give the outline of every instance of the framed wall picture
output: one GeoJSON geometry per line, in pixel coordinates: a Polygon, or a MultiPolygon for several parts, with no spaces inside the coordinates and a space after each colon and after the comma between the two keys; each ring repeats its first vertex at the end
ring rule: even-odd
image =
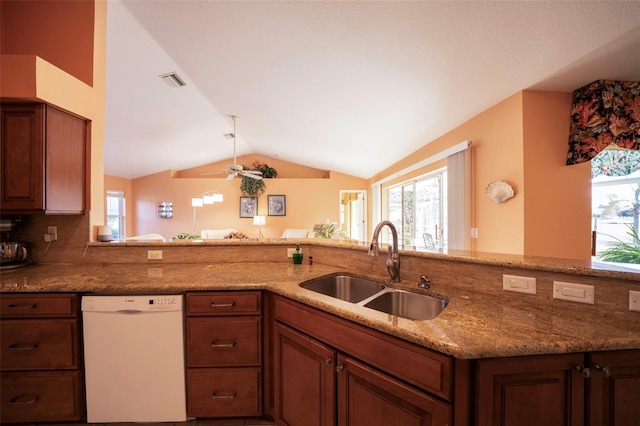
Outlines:
{"type": "Polygon", "coordinates": [[[257,198],[247,197],[240,197],[240,218],[253,218],[257,214],[258,200],[257,198]]]}
{"type": "Polygon", "coordinates": [[[286,216],[286,195],[268,195],[268,216],[286,216]]]}

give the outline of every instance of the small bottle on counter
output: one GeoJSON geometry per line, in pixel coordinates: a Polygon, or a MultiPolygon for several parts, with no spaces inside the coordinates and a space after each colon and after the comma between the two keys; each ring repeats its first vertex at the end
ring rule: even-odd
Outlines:
{"type": "Polygon", "coordinates": [[[313,265],[313,257],[311,256],[309,256],[308,260],[308,264],[311,265],[313,265]]]}
{"type": "Polygon", "coordinates": [[[302,264],[303,256],[299,244],[297,244],[296,247],[295,254],[294,252],[292,256],[293,258],[293,263],[296,264],[302,264]]]}

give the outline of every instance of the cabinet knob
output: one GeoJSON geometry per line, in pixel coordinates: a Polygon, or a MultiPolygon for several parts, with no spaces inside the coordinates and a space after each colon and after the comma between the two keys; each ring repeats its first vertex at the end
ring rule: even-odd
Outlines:
{"type": "Polygon", "coordinates": [[[339,374],[343,371],[344,367],[343,365],[338,365],[335,370],[337,374],[339,374]]]}
{"type": "Polygon", "coordinates": [[[325,366],[329,366],[332,362],[332,358],[326,358],[324,361],[325,366]]]}
{"type": "Polygon", "coordinates": [[[594,368],[602,373],[604,377],[611,377],[610,370],[608,367],[603,367],[597,364],[594,367],[594,368]]]}
{"type": "Polygon", "coordinates": [[[583,367],[578,365],[578,366],[575,367],[576,370],[582,374],[583,378],[588,379],[591,377],[591,369],[583,367]]]}

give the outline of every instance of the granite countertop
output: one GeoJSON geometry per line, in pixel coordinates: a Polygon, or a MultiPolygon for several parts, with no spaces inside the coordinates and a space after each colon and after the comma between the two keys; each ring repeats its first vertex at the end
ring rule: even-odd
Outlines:
{"type": "MultiPolygon", "coordinates": [[[[431,290],[449,297],[449,306],[435,319],[424,321],[410,320],[390,315],[300,288],[298,283],[332,273],[349,271],[329,265],[295,265],[288,263],[268,262],[270,263],[166,264],[159,266],[143,264],[45,264],[1,272],[1,293],[28,292],[58,292],[143,293],[218,290],[266,290],[448,355],[463,359],[629,349],[640,349],[640,323],[637,313],[623,312],[602,313],[569,303],[535,302],[525,296],[498,298],[485,294],[448,287],[438,288],[434,286],[431,290]]],[[[399,288],[416,284],[400,282],[399,288]]]]}

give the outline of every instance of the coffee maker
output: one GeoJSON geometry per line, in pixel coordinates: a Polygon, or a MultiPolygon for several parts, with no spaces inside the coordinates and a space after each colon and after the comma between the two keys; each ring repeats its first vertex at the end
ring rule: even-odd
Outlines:
{"type": "Polygon", "coordinates": [[[0,270],[18,268],[28,266],[32,263],[31,262],[28,257],[27,245],[24,243],[12,241],[4,241],[9,239],[9,234],[14,228],[15,224],[14,220],[2,218],[0,221],[0,234],[2,237],[0,243],[0,270]]]}

